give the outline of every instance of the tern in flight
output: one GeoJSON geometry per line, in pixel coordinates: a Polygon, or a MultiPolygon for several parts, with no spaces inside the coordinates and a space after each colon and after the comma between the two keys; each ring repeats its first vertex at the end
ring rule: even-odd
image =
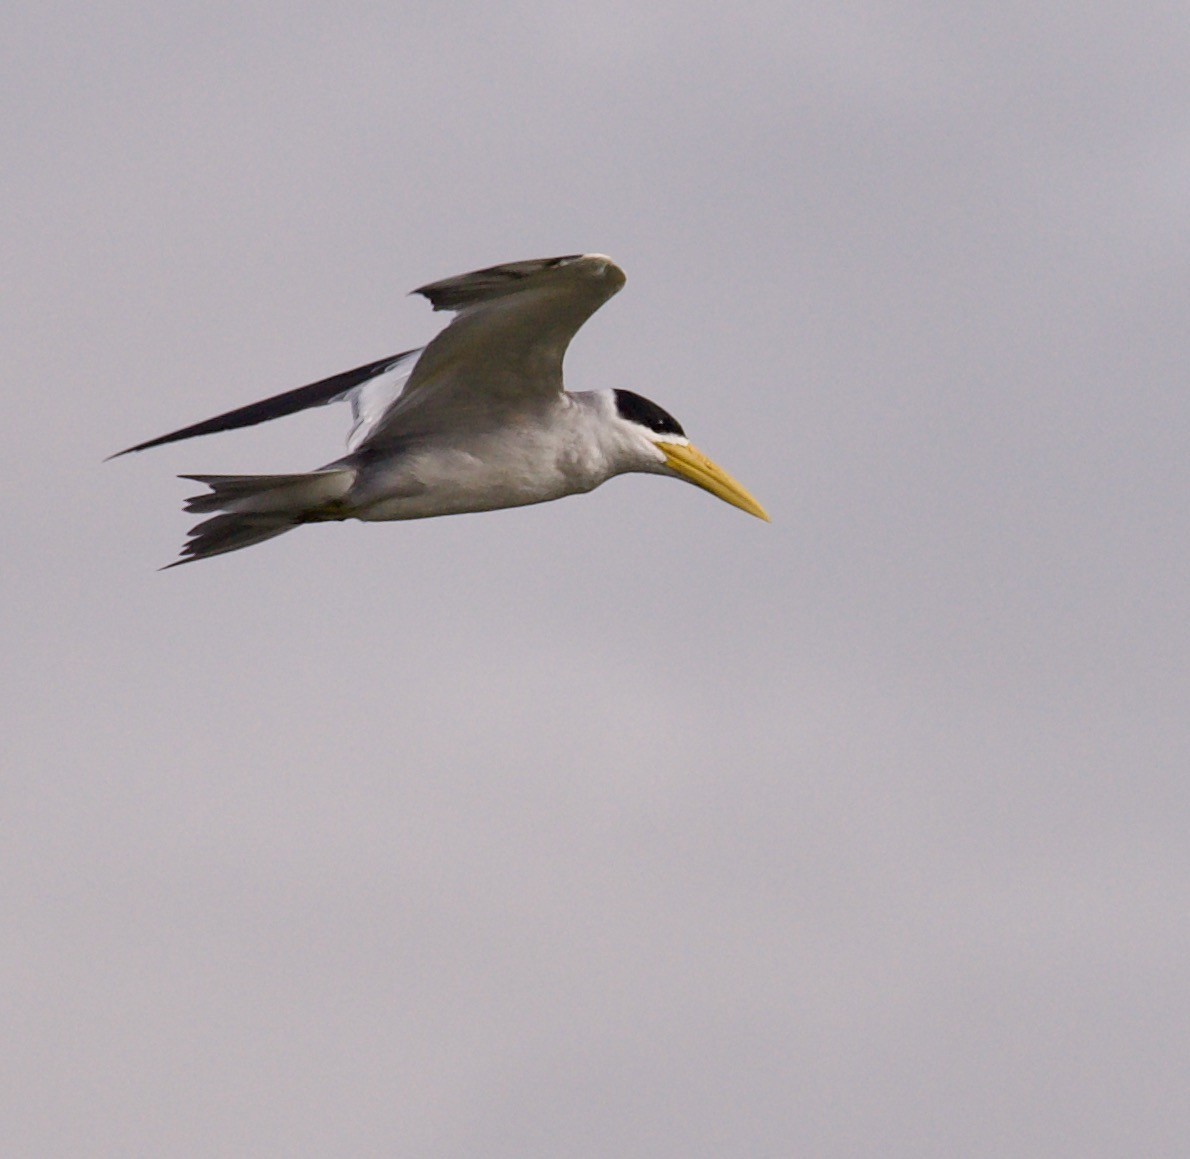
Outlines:
{"type": "Polygon", "coordinates": [[[187,475],[210,490],[187,501],[186,510],[211,516],[193,527],[176,565],[251,546],[304,524],[335,520],[401,520],[514,507],[590,491],[616,474],[639,472],[680,478],[759,518],[769,519],[761,505],[737,482],[690,443],[679,423],[658,405],[624,388],[572,393],[563,389],[563,356],[579,327],[626,283],[623,271],[606,255],[588,254],[509,263],[434,282],[417,290],[435,309],[455,312],[455,319],[426,346],[385,358],[127,448],[124,454],[197,436],[243,427],[336,401],[349,400],[354,418],[346,455],[312,472],[275,475],[187,475]]]}

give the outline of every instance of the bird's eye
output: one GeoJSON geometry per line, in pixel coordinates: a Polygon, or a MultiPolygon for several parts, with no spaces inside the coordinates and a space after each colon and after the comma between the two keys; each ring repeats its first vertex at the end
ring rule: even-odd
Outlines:
{"type": "Polygon", "coordinates": [[[626,390],[614,390],[617,414],[627,421],[636,423],[657,434],[685,437],[685,433],[681,426],[673,416],[651,401],[633,392],[626,390]]]}

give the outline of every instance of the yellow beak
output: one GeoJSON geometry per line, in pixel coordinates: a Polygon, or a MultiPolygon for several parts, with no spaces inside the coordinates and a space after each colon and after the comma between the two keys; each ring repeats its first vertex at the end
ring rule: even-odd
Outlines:
{"type": "Polygon", "coordinates": [[[657,446],[664,453],[667,466],[681,477],[718,497],[728,503],[767,522],[770,518],[762,506],[750,495],[746,489],[705,455],[689,444],[658,442],[657,446]]]}

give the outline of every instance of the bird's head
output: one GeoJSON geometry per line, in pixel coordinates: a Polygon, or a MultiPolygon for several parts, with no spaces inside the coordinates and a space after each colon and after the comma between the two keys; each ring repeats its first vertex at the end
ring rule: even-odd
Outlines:
{"type": "Polygon", "coordinates": [[[616,417],[640,454],[635,470],[672,476],[694,484],[736,507],[768,522],[768,514],[743,486],[691,444],[680,424],[660,406],[631,391],[618,389],[611,392],[616,417]]]}

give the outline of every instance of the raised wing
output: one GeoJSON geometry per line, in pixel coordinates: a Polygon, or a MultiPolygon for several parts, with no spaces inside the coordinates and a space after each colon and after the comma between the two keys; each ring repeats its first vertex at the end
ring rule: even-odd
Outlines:
{"type": "Polygon", "coordinates": [[[195,437],[250,426],[311,408],[347,399],[351,401],[354,423],[347,443],[352,449],[365,439],[400,393],[424,348],[419,348],[388,357],[228,412],[125,449],[109,458],[195,437]]]}
{"type": "Polygon", "coordinates": [[[572,338],[588,317],[623,286],[626,277],[611,259],[594,253],[503,264],[429,284],[413,291],[427,297],[435,310],[455,311],[457,316],[427,347],[406,351],[236,409],[122,450],[110,458],[208,434],[246,427],[344,399],[351,400],[354,422],[348,441],[349,449],[383,446],[395,439],[473,424],[491,424],[512,409],[552,398],[562,390],[562,359],[572,338]]]}
{"type": "Polygon", "coordinates": [[[360,443],[373,447],[412,435],[435,432],[464,423],[490,424],[515,408],[548,400],[563,390],[562,363],[567,346],[583,323],[625,284],[625,275],[611,259],[601,255],[572,255],[499,265],[426,285],[413,292],[426,296],[436,310],[456,311],[456,318],[424,349],[402,395],[360,443]]]}
{"type": "Polygon", "coordinates": [[[526,281],[546,272],[579,262],[585,255],[568,255],[559,257],[507,263],[452,277],[420,287],[412,292],[427,297],[435,311],[442,310],[457,311],[523,290],[526,281]]]}

